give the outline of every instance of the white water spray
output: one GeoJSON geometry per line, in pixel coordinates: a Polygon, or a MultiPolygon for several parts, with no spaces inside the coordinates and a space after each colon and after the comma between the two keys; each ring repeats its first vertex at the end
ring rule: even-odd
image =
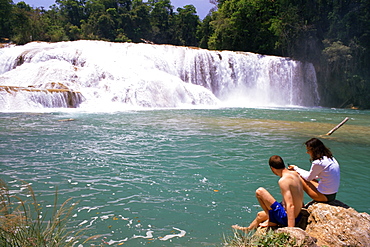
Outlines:
{"type": "MultiPolygon", "coordinates": [[[[280,57],[259,55],[251,53],[224,51],[211,51],[200,49],[167,45],[159,45],[124,43],[112,43],[100,41],[75,41],[54,43],[35,42],[20,46],[13,46],[0,49],[0,85],[21,87],[46,88],[50,85],[60,85],[74,92],[80,92],[84,100],[78,107],[85,109],[126,109],[136,107],[155,107],[217,106],[223,105],[242,106],[292,105],[307,106],[316,106],[319,100],[317,90],[316,75],[312,64],[306,64],[280,57]]],[[[0,90],[0,110],[27,110],[39,107],[67,107],[58,101],[57,94],[46,95],[44,91],[40,91],[37,98],[26,90],[11,94],[0,90]],[[39,97],[54,97],[44,101],[39,97]]]]}

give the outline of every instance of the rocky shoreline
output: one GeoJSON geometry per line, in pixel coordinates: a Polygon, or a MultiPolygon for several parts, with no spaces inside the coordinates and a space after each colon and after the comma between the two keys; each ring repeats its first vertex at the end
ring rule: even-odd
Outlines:
{"type": "MultiPolygon", "coordinates": [[[[314,247],[322,247],[326,246],[330,247],[349,246],[353,247],[356,246],[360,247],[370,246],[370,215],[367,213],[360,213],[342,202],[337,200],[330,203],[322,203],[312,202],[306,205],[306,206],[302,211],[303,216],[297,227],[291,228],[285,227],[276,229],[276,232],[280,232],[289,233],[291,238],[295,238],[296,240],[297,246],[314,247]]],[[[257,231],[256,234],[261,234],[261,231],[257,231]]]]}

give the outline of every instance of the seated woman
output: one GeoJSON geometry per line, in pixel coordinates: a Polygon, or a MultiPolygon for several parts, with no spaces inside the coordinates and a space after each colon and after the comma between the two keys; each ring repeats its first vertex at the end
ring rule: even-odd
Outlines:
{"type": "Polygon", "coordinates": [[[340,182],[340,168],[338,163],[333,156],[331,152],[318,138],[312,138],[305,143],[305,144],[312,163],[310,171],[307,171],[293,165],[289,166],[289,170],[295,170],[299,174],[302,179],[303,188],[306,193],[315,201],[320,202],[327,202],[334,201],[339,188],[340,182]],[[321,179],[318,181],[315,179],[321,179]]]}

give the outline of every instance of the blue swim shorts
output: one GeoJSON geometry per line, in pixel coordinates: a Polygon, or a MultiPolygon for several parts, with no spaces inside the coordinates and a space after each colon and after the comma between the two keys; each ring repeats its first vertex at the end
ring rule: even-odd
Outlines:
{"type": "MultiPolygon", "coordinates": [[[[269,210],[269,221],[273,223],[275,223],[279,225],[286,226],[288,225],[288,221],[287,214],[282,204],[276,201],[271,205],[272,210],[269,210]]],[[[301,215],[300,213],[297,218],[295,220],[295,224],[296,224],[300,221],[301,215]]]]}

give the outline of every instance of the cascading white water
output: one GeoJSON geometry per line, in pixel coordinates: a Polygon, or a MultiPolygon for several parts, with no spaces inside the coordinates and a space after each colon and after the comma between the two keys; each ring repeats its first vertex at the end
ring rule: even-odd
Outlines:
{"type": "Polygon", "coordinates": [[[83,98],[81,94],[77,92],[71,92],[68,90],[39,89],[25,88],[15,88],[0,86],[0,109],[16,109],[45,108],[70,108],[78,106],[83,100],[83,98]]]}
{"type": "MultiPolygon", "coordinates": [[[[252,53],[223,51],[211,51],[200,49],[167,45],[159,45],[124,43],[112,43],[100,41],[75,41],[54,43],[33,42],[22,46],[12,46],[0,49],[0,85],[8,86],[46,88],[51,83],[57,83],[73,91],[81,92],[85,100],[79,107],[84,108],[101,108],[114,107],[119,109],[134,107],[184,107],[188,105],[222,105],[245,106],[287,105],[314,106],[318,104],[319,99],[317,91],[316,75],[312,64],[307,64],[285,58],[272,56],[264,56],[252,53]]],[[[35,107],[32,97],[28,97],[26,93],[21,91],[16,94],[25,94],[15,100],[4,93],[0,93],[0,110],[21,110],[28,107],[35,107]]],[[[43,107],[60,107],[60,103],[40,105],[43,107]]]]}

